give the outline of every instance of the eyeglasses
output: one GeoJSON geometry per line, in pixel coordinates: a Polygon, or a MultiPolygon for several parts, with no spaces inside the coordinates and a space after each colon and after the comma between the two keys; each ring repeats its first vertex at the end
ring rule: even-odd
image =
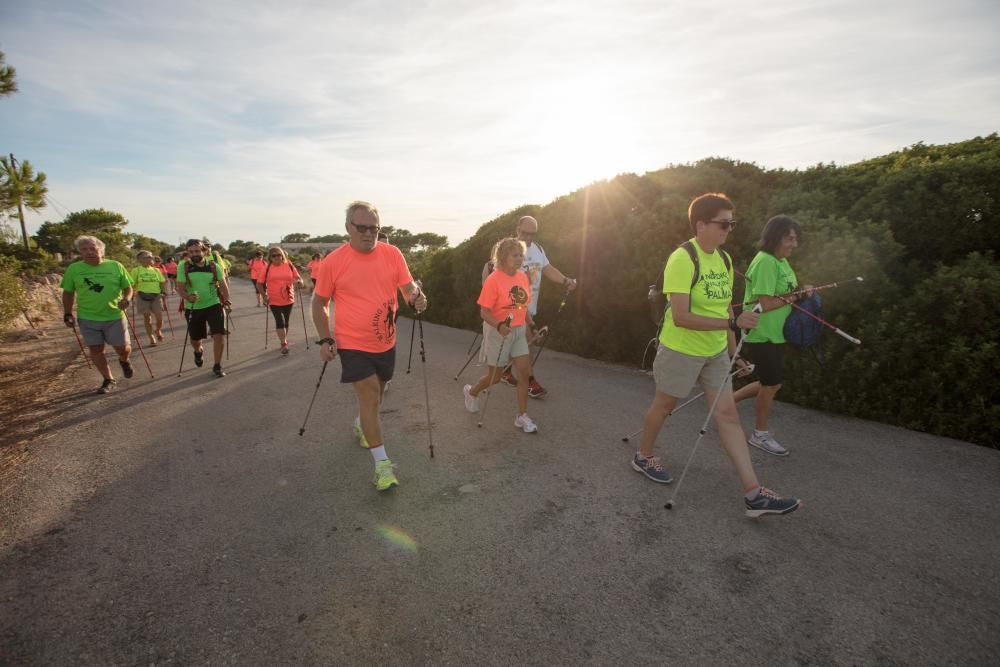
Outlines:
{"type": "Polygon", "coordinates": [[[372,234],[377,234],[380,229],[380,225],[359,225],[355,223],[351,222],[350,224],[361,234],[371,233],[372,234]]]}
{"type": "Polygon", "coordinates": [[[737,224],[737,220],[709,220],[707,222],[716,224],[728,231],[734,229],[737,224]]]}
{"type": "Polygon", "coordinates": [[[519,232],[521,236],[526,236],[533,237],[537,235],[537,232],[533,232],[523,231],[523,230],[519,232]]]}

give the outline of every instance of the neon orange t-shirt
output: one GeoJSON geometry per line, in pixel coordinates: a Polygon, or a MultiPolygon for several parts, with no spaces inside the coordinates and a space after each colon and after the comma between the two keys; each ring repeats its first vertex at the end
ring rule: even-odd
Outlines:
{"type": "Polygon", "coordinates": [[[266,289],[269,305],[283,306],[295,303],[294,290],[294,283],[299,277],[298,271],[286,261],[280,264],[271,264],[269,268],[266,267],[261,277],[263,279],[266,273],[266,289]]]}
{"type": "Polygon", "coordinates": [[[499,320],[505,319],[509,314],[513,314],[512,327],[524,325],[526,321],[527,309],[531,299],[531,291],[527,275],[521,271],[516,271],[514,275],[510,275],[501,270],[496,270],[489,275],[484,283],[477,303],[481,306],[489,309],[494,317],[499,320]]]}
{"type": "Polygon", "coordinates": [[[261,282],[265,271],[268,265],[268,261],[255,257],[249,261],[248,266],[250,277],[253,280],[257,282],[261,282]]]}
{"type": "Polygon", "coordinates": [[[316,278],[318,274],[317,273],[318,268],[323,260],[312,260],[307,263],[306,267],[311,277],[316,278]]]}
{"type": "Polygon", "coordinates": [[[398,248],[378,242],[371,253],[361,253],[346,243],[323,259],[314,276],[317,280],[315,292],[319,296],[332,299],[335,305],[334,334],[338,348],[380,353],[393,348],[396,342],[395,316],[398,307],[397,289],[413,281],[405,260],[398,248]]]}
{"type": "Polygon", "coordinates": [[[168,275],[177,275],[178,266],[175,261],[172,260],[163,265],[165,270],[168,275]]]}

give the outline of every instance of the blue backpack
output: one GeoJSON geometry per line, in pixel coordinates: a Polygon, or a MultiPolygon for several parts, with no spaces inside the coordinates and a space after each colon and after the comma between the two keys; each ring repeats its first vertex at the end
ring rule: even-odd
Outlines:
{"type": "Polygon", "coordinates": [[[817,344],[823,327],[820,322],[801,311],[806,311],[818,317],[822,315],[822,303],[819,294],[815,294],[797,303],[798,308],[793,308],[785,323],[783,332],[786,342],[805,348],[816,346],[818,350],[814,350],[818,362],[822,365],[823,361],[823,356],[817,344]]]}

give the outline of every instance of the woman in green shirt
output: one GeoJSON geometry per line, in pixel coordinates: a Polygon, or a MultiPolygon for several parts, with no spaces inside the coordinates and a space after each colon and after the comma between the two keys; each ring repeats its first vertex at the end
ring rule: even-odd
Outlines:
{"type": "Polygon", "coordinates": [[[790,303],[806,297],[811,293],[811,285],[793,296],[779,296],[798,291],[797,278],[788,261],[801,236],[801,228],[798,222],[789,216],[779,215],[770,219],[763,228],[758,245],[760,249],[748,267],[746,274],[746,302],[759,301],[763,311],[758,326],[747,334],[741,355],[753,362],[759,380],[748,384],[734,393],[734,400],[738,402],[755,396],[755,430],[748,440],[749,444],[773,455],[783,456],[789,453],[768,431],[768,420],[775,396],[783,382],[784,339],[783,330],[785,322],[792,309],[790,303]]]}
{"type": "Polygon", "coordinates": [[[162,303],[165,278],[162,272],[153,265],[153,255],[148,251],[142,250],[137,256],[140,266],[133,268],[130,274],[131,279],[137,293],[138,299],[136,303],[138,312],[143,315],[146,331],[149,338],[149,346],[156,346],[158,341],[162,342],[164,338],[162,331],[164,303],[162,303]],[[155,328],[153,323],[155,317],[155,328]]]}

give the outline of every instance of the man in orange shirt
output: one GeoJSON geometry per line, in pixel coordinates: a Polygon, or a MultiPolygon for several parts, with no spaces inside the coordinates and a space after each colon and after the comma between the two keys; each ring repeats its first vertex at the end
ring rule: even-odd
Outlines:
{"type": "Polygon", "coordinates": [[[355,422],[355,432],[363,446],[369,449],[375,462],[374,484],[380,492],[399,485],[386,452],[379,417],[379,408],[386,384],[392,377],[395,364],[397,288],[419,313],[425,311],[427,300],[412,277],[402,253],[392,245],[377,242],[380,220],[378,210],[369,202],[355,201],[346,209],[346,228],[351,241],[328,255],[318,267],[312,309],[314,324],[321,339],[321,360],[331,362],[339,353],[342,367],[341,383],[352,383],[358,401],[359,415],[355,422]],[[329,306],[333,301],[336,311],[334,330],[331,335],[329,306]]]}

